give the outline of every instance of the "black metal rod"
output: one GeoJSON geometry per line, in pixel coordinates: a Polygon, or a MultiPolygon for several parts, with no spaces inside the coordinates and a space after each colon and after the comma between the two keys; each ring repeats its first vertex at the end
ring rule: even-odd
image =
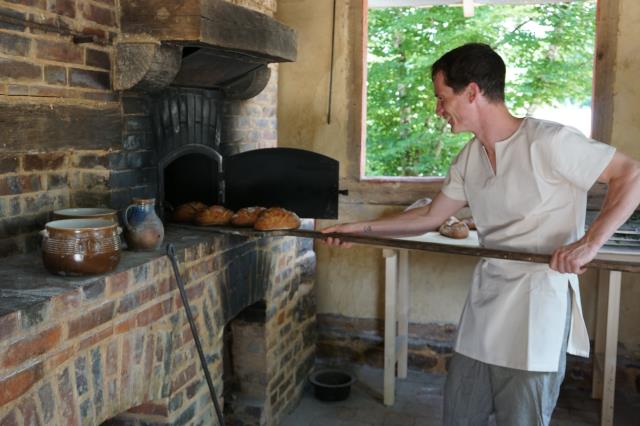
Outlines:
{"type": "Polygon", "coordinates": [[[202,368],[204,372],[211,398],[214,404],[215,409],[220,426],[224,426],[224,419],[217,399],[217,395],[211,378],[206,359],[199,337],[198,333],[189,304],[188,299],[179,271],[174,244],[169,244],[166,246],[167,254],[172,264],[178,287],[182,301],[199,356],[202,368]]]}

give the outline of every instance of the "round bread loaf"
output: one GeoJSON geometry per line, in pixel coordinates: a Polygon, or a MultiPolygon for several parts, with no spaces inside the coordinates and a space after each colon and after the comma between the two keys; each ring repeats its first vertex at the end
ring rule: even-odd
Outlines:
{"type": "Polygon", "coordinates": [[[471,217],[467,218],[465,218],[461,219],[461,223],[462,222],[468,226],[469,230],[475,230],[477,229],[476,226],[474,219],[471,217]]]}
{"type": "Polygon", "coordinates": [[[213,205],[197,213],[194,219],[195,223],[199,225],[225,225],[229,223],[234,212],[222,206],[218,205],[213,205]]]}
{"type": "Polygon", "coordinates": [[[207,208],[206,204],[197,201],[195,202],[191,202],[179,205],[172,213],[172,221],[177,222],[192,222],[195,217],[197,213],[207,208]]]}
{"type": "Polygon", "coordinates": [[[253,207],[245,207],[240,209],[232,216],[231,220],[231,224],[235,226],[254,226],[255,222],[261,213],[267,209],[264,207],[259,207],[255,206],[253,207]]]}
{"type": "Polygon", "coordinates": [[[439,231],[441,235],[452,238],[457,239],[462,239],[466,238],[469,234],[469,229],[466,224],[460,221],[454,217],[450,217],[440,226],[439,231]]]}
{"type": "Polygon", "coordinates": [[[254,225],[255,229],[263,231],[270,230],[295,229],[300,226],[300,219],[295,213],[279,207],[274,207],[267,209],[260,214],[254,225]]]}

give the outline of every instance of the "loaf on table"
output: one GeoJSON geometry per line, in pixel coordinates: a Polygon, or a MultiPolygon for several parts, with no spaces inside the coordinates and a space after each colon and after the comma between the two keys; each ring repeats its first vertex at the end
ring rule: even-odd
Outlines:
{"type": "Polygon", "coordinates": [[[220,205],[213,205],[197,213],[194,219],[195,223],[199,225],[225,225],[229,223],[234,212],[220,205]]]}
{"type": "Polygon", "coordinates": [[[255,206],[253,207],[245,207],[240,209],[232,216],[231,220],[231,224],[235,226],[254,226],[255,223],[260,214],[267,209],[264,207],[259,207],[255,206]]]}
{"type": "Polygon", "coordinates": [[[469,229],[466,224],[460,221],[456,218],[452,216],[448,219],[440,226],[439,231],[441,235],[452,238],[457,239],[463,239],[468,237],[469,233],[469,229]]]}
{"type": "Polygon", "coordinates": [[[172,221],[177,222],[192,222],[194,219],[197,213],[207,208],[207,205],[203,203],[195,201],[179,205],[172,213],[172,221]]]}
{"type": "Polygon", "coordinates": [[[260,214],[254,225],[254,229],[264,231],[271,230],[297,229],[300,225],[300,220],[296,213],[277,207],[273,207],[267,209],[260,214]]]}

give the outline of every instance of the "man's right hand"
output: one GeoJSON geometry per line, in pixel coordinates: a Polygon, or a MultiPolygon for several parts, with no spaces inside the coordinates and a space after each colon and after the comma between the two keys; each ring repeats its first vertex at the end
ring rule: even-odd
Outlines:
{"type": "MultiPolygon", "coordinates": [[[[344,223],[330,226],[319,231],[322,233],[328,234],[333,233],[355,233],[362,230],[362,226],[360,226],[356,223],[344,223]]],[[[324,240],[325,244],[347,248],[352,247],[352,243],[343,241],[336,237],[327,236],[324,240]]]]}

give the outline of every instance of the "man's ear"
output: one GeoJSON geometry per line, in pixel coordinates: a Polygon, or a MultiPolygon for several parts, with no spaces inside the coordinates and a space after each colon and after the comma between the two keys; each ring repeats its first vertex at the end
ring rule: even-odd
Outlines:
{"type": "Polygon", "coordinates": [[[470,103],[474,102],[481,93],[480,87],[474,82],[470,82],[467,86],[465,90],[467,99],[470,103]]]}

